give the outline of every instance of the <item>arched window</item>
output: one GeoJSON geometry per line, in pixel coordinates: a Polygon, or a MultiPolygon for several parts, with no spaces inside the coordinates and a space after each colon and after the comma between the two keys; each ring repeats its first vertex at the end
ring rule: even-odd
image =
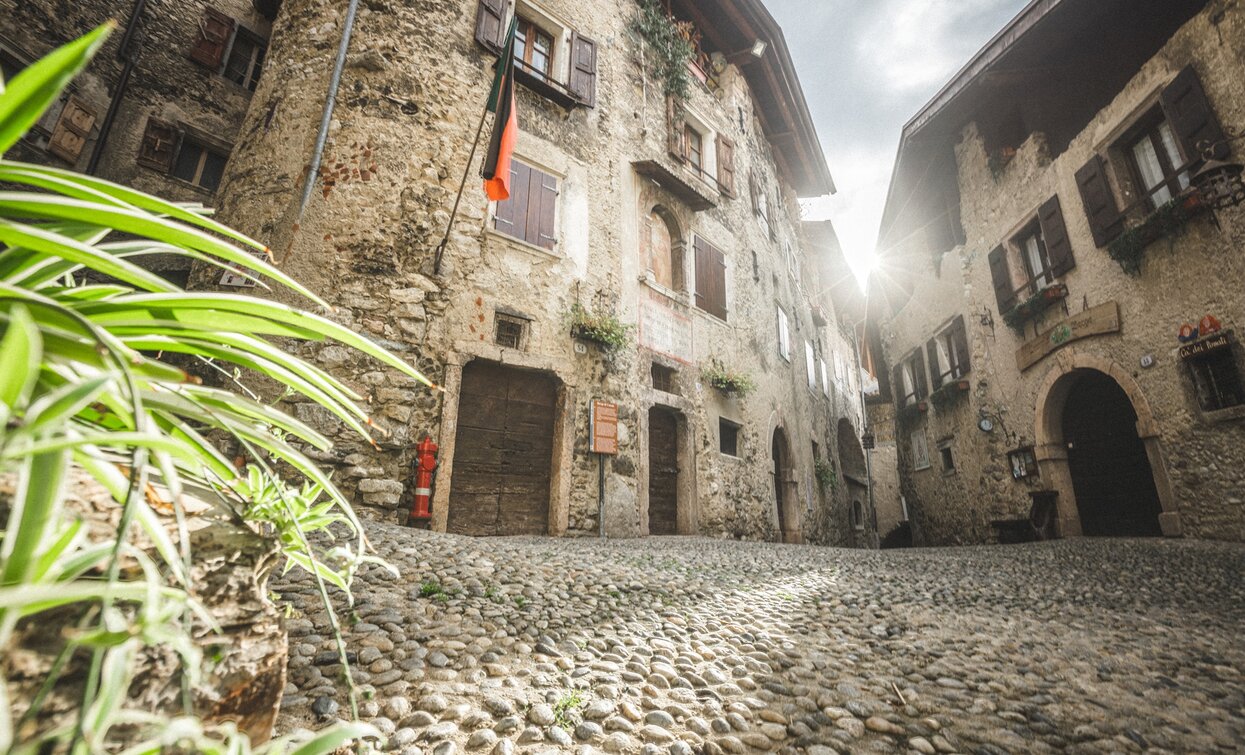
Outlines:
{"type": "Polygon", "coordinates": [[[852,502],[851,517],[852,525],[855,531],[864,531],[863,505],[858,499],[852,502]]]}
{"type": "Polygon", "coordinates": [[[673,290],[680,291],[684,288],[683,263],[683,240],[677,224],[669,213],[663,208],[659,206],[653,209],[644,220],[644,242],[647,248],[646,261],[648,268],[657,284],[673,290]]]}

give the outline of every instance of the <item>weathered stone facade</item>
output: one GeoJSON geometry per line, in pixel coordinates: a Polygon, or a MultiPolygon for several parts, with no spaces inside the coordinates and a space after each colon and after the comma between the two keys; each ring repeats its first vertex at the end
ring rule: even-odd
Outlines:
{"type": "MultiPolygon", "coordinates": [[[[404,521],[413,488],[414,446],[425,434],[441,445],[431,527],[453,530],[459,462],[482,448],[476,429],[459,429],[464,375],[485,362],[553,378],[552,428],[533,441],[551,444],[547,533],[594,534],[598,531],[598,461],[589,451],[589,412],[592,398],[619,404],[619,453],[606,461],[604,513],[610,537],[649,533],[650,425],[653,409],[675,415],[678,533],[851,543],[846,486],[816,482],[814,454],[838,466],[838,420],[862,427],[852,348],[818,283],[819,261],[802,243],[797,196],[831,190],[819,149],[812,164],[799,163],[789,135],[779,148],[765,132],[753,76],[739,66],[761,66],[752,58],[716,56],[712,88],[695,81],[684,114],[704,134],[708,176],[702,178],[670,156],[666,97],[642,60],[641,42],[629,28],[638,4],[545,2],[522,11],[555,22],[553,68],[567,65],[566,32],[596,41],[595,105],[565,104],[524,85],[517,88],[520,135],[515,158],[558,182],[552,249],[497,231],[494,207],[481,195],[473,167],[440,272],[434,270],[434,250],[446,225],[490,83],[494,54],[476,42],[477,2],[372,2],[360,4],[317,188],[301,217],[297,208],[343,23],[343,5],[319,0],[289,0],[274,21],[269,60],[219,191],[221,218],[270,244],[281,266],[338,306],[333,316],[409,358],[446,391],[430,392],[328,344],[309,347],[315,359],[369,399],[383,437],[379,454],[343,433],[336,453],[319,459],[336,467],[338,484],[379,515],[404,521]],[[574,305],[612,313],[632,327],[629,345],[611,356],[569,337],[568,314],[574,305]],[[725,264],[725,319],[697,307],[697,246],[705,241],[720,250],[725,264]],[[752,378],[758,389],[745,397],[729,397],[707,386],[700,372],[713,359],[752,378]],[[734,192],[721,191],[707,156],[717,134],[734,143],[734,192]],[[664,220],[675,250],[672,272],[653,270],[648,218],[664,220]],[[521,342],[498,345],[497,320],[519,321],[521,342]],[[720,427],[739,427],[737,455],[721,453],[720,427]],[[789,355],[776,348],[779,306],[789,319],[789,355]],[[654,388],[653,364],[674,370],[669,391],[654,388]],[[768,233],[749,198],[753,182],[772,232],[768,233]],[[772,455],[775,435],[786,442],[777,476],[772,455]],[[776,506],[775,478],[786,502],[776,506]],[[815,353],[810,383],[806,353],[815,353]]],[[[797,84],[792,93],[767,92],[764,101],[804,113],[797,84]]],[[[313,405],[292,407],[299,417],[333,427],[313,405]]],[[[789,62],[776,25],[767,54],[789,62]]],[[[810,124],[801,146],[815,146],[810,124]]]]}
{"type": "MultiPolygon", "coordinates": [[[[250,0],[188,0],[143,4],[136,19],[133,0],[101,0],[94,2],[59,2],[55,0],[0,0],[0,59],[8,76],[55,48],[112,19],[119,25],[93,62],[33,130],[6,157],[84,171],[174,200],[212,205],[211,177],[197,181],[179,178],[173,164],[184,147],[188,163],[191,148],[205,148],[223,159],[228,156],[252,97],[250,89],[224,76],[231,49],[242,50],[241,38],[262,45],[269,35],[271,23],[250,0]],[[218,51],[222,60],[209,66],[190,58],[210,12],[221,20],[224,38],[218,51]],[[151,118],[170,126],[160,158],[171,161],[165,166],[140,158],[151,118]],[[99,141],[115,99],[115,113],[102,146],[99,141]],[[133,63],[127,79],[122,47],[133,63]],[[66,105],[76,117],[71,127],[66,105]]],[[[189,271],[182,259],[151,259],[149,265],[183,281],[189,271]]],[[[182,174],[193,177],[189,164],[182,174]]]]}
{"type": "MultiPolygon", "coordinates": [[[[1101,467],[1123,487],[1132,471],[1143,470],[1157,500],[1153,534],[1245,540],[1245,428],[1239,395],[1226,397],[1231,408],[1211,409],[1199,402],[1194,363],[1177,337],[1182,325],[1213,315],[1223,329],[1193,342],[1211,348],[1227,333],[1225,370],[1240,372],[1245,366],[1233,329],[1245,325],[1241,247],[1244,216],[1240,208],[1195,214],[1181,228],[1146,245],[1139,275],[1127,275],[1107,251],[1122,229],[1138,226],[1160,201],[1139,207],[1141,173],[1130,170],[1132,136],[1148,123],[1172,122],[1179,141],[1186,124],[1173,94],[1194,70],[1217,121],[1229,128],[1245,120],[1245,89],[1239,73],[1245,42],[1245,20],[1240,9],[1218,3],[1186,3],[1165,7],[1145,34],[1104,41],[1102,54],[1115,56],[1109,66],[1085,61],[1085,76],[1119,85],[1078,100],[1051,80],[999,94],[965,75],[952,84],[970,105],[958,111],[938,99],[910,123],[883,232],[884,264],[874,291],[890,298],[880,330],[891,372],[892,395],[902,407],[907,392],[926,403],[931,385],[907,390],[901,370],[914,354],[920,383],[932,379],[931,360],[942,363],[930,340],[962,316],[969,359],[966,392],[897,422],[900,476],[919,542],[934,544],[985,542],[996,537],[994,522],[1028,517],[1032,492],[1057,492],[1059,534],[1112,533],[1095,507],[1110,497],[1084,468],[1090,446],[1075,414],[1097,411],[1093,401],[1085,405],[1089,382],[1109,375],[1108,392],[1128,397],[1136,422],[1121,424],[1113,449],[1136,442],[1145,454],[1114,463],[1107,455],[1101,467]],[[1025,325],[1023,335],[1007,326],[1000,287],[1017,282],[1018,239],[1040,227],[1054,297],[1061,299],[1025,325]],[[940,192],[944,214],[919,209],[905,219],[898,208],[912,184],[915,132],[945,130],[952,186],[940,192]],[[1023,141],[1002,141],[996,115],[1017,98],[1038,103],[1024,113],[1023,141]],[[1126,219],[1105,236],[1088,210],[1086,196],[1114,202],[1126,219]],[[1008,453],[1032,449],[1040,474],[1015,478],[1008,453]],[[1101,165],[1107,193],[1092,194],[1093,165],[1101,165]],[[923,437],[930,463],[922,463],[917,436],[923,437]],[[1071,266],[1057,264],[1070,247],[1071,266]]],[[[1019,59],[1043,44],[1056,57],[1059,39],[1074,40],[1084,19],[1071,2],[1028,11],[1017,22],[1013,52],[1019,59]],[[1062,25],[1039,26],[1036,16],[1065,12],[1062,25]]],[[[976,72],[1005,67],[1009,51],[988,47],[976,72]]],[[[1196,170],[1198,156],[1185,140],[1177,153],[1196,170]]],[[[1196,206],[1197,192],[1185,190],[1176,205],[1196,206]]],[[[1106,13],[1141,11],[1111,6],[1106,13]]],[[[1178,164],[1166,173],[1177,182],[1178,164]]]]}

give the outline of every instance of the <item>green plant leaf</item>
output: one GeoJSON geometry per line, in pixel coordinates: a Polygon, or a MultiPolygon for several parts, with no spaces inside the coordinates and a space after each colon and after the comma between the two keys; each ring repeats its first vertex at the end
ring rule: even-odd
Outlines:
{"type": "Polygon", "coordinates": [[[59,449],[42,453],[30,453],[23,457],[23,464],[18,474],[17,485],[9,518],[11,524],[7,526],[3,543],[0,547],[0,559],[3,563],[0,573],[0,585],[16,585],[27,579],[36,566],[36,553],[47,545],[51,527],[57,522],[68,454],[59,449]]]}
{"type": "Polygon", "coordinates": [[[370,724],[359,722],[355,722],[331,727],[319,733],[313,738],[292,751],[289,755],[327,755],[336,751],[343,746],[348,744],[352,741],[365,738],[377,738],[381,736],[379,730],[370,724]]]}
{"type": "Polygon", "coordinates": [[[57,98],[75,75],[85,67],[115,25],[109,22],[82,37],[59,48],[17,74],[6,86],[0,101],[0,154],[5,153],[44,113],[57,98]]]}
{"type": "Polygon", "coordinates": [[[27,401],[38,377],[42,348],[42,338],[28,311],[24,306],[16,305],[10,311],[8,323],[0,342],[0,404],[4,405],[0,410],[7,415],[15,414],[27,401]]]}

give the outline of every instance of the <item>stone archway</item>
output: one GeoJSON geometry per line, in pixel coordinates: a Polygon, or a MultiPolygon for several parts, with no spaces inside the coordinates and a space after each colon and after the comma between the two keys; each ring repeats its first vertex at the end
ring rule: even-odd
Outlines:
{"type": "Polygon", "coordinates": [[[786,433],[780,425],[773,430],[771,446],[772,472],[774,481],[775,505],[779,542],[788,543],[798,543],[802,542],[798,493],[795,474],[792,465],[792,454],[786,433]]]}
{"type": "Polygon", "coordinates": [[[1065,415],[1073,392],[1086,376],[1095,373],[1110,379],[1126,397],[1136,417],[1135,425],[1136,439],[1140,441],[1153,481],[1153,488],[1159,504],[1158,523],[1163,536],[1178,536],[1182,534],[1180,518],[1165,459],[1159,428],[1148,402],[1134,378],[1116,363],[1099,357],[1063,351],[1057,358],[1055,365],[1046,376],[1037,392],[1035,429],[1036,441],[1035,451],[1045,485],[1058,493],[1058,528],[1060,536],[1071,537],[1085,534],[1078,502],[1065,428],[1065,415]]]}

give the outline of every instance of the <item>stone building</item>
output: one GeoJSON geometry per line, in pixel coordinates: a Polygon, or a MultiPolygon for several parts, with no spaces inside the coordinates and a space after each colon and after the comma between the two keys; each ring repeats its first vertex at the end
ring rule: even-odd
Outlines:
{"type": "MultiPolygon", "coordinates": [[[[351,3],[285,0],[276,14],[262,75],[237,136],[216,197],[222,219],[269,243],[282,267],[335,304],[334,317],[407,357],[446,390],[433,393],[332,345],[308,345],[308,354],[368,398],[382,437],[376,450],[343,433],[335,453],[316,457],[334,469],[337,482],[375,515],[405,520],[414,486],[415,445],[426,435],[440,446],[430,527],[466,534],[597,534],[695,534],[865,545],[875,542],[856,484],[862,416],[852,345],[820,283],[822,260],[804,241],[797,199],[834,191],[781,31],[758,0],[674,2],[667,9],[696,44],[689,96],[674,102],[654,73],[654,51],[633,27],[642,6],[635,2],[369,0],[358,4],[318,176],[304,208],[303,191],[351,3]],[[518,109],[520,129],[510,200],[489,204],[478,186],[478,152],[440,268],[435,259],[481,117],[502,32],[517,11],[520,21],[518,109]],[[617,453],[604,459],[604,522],[598,512],[599,459],[589,450],[593,400],[617,405],[617,453]],[[626,345],[613,352],[571,334],[574,314],[615,320],[626,329],[626,345]],[[718,367],[756,384],[746,396],[713,389],[703,374],[718,367]]],[[[311,404],[292,406],[298,416],[328,429],[337,424],[311,404]]],[[[205,273],[196,286],[227,282],[205,273]]]]}
{"type": "MultiPolygon", "coordinates": [[[[154,3],[131,0],[101,0],[69,3],[50,0],[0,0],[0,67],[6,80],[46,53],[112,18],[120,25],[87,70],[7,157],[83,171],[174,200],[211,204],[263,67],[276,0],[182,0],[154,3]]],[[[153,257],[147,264],[183,284],[190,273],[186,260],[153,257]]]]}
{"type": "Polygon", "coordinates": [[[934,544],[990,542],[1030,515],[1033,501],[1055,503],[1054,529],[1061,535],[1158,535],[1245,540],[1245,392],[1241,389],[1242,351],[1235,329],[1245,325],[1241,248],[1245,219],[1239,206],[1211,212],[1206,195],[1190,186],[1206,156],[1239,161],[1240,145],[1231,138],[1245,118],[1245,12],[1233,3],[1194,1],[1057,0],[1030,4],[905,126],[879,238],[882,266],[871,285],[878,339],[890,368],[885,392],[894,400],[901,481],[918,542],[934,544]]]}

